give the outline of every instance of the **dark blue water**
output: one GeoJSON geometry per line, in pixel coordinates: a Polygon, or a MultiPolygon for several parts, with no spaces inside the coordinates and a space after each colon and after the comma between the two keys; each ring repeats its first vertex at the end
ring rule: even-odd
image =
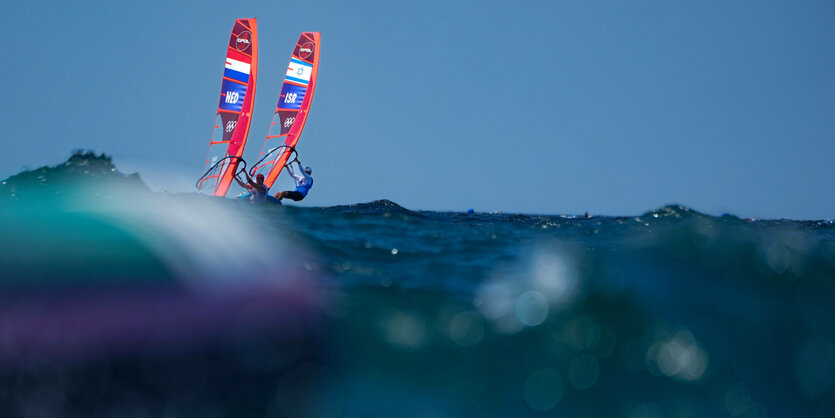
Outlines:
{"type": "Polygon", "coordinates": [[[637,216],[576,218],[567,216],[410,211],[386,200],[326,208],[255,205],[240,200],[151,192],[138,177],[121,174],[106,157],[78,153],[64,164],[21,173],[0,183],[0,416],[45,417],[441,417],[472,416],[675,417],[830,417],[835,413],[835,229],[829,221],[742,220],[732,216],[713,217],[672,205],[637,216]]]}

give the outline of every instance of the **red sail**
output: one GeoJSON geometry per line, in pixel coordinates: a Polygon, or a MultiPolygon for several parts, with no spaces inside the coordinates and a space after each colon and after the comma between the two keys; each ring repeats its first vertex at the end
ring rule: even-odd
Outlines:
{"type": "Polygon", "coordinates": [[[228,44],[217,114],[206,163],[206,174],[198,182],[197,187],[199,192],[217,196],[225,196],[233,179],[247,140],[255,97],[257,57],[257,34],[256,19],[236,19],[228,44]]]}
{"type": "Polygon", "coordinates": [[[251,169],[252,174],[259,173],[265,175],[265,183],[268,188],[272,186],[281,172],[295,148],[304,127],[310,108],[315,88],[318,71],[320,42],[320,32],[303,32],[300,37],[292,53],[269,131],[261,151],[261,158],[251,169]]]}

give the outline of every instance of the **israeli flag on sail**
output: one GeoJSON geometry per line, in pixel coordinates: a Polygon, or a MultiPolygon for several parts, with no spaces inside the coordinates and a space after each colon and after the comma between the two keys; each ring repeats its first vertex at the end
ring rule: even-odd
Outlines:
{"type": "Polygon", "coordinates": [[[250,64],[227,57],[225,67],[224,76],[244,83],[248,83],[251,65],[250,64]]]}
{"type": "Polygon", "coordinates": [[[305,62],[292,58],[289,65],[286,75],[287,80],[307,86],[310,80],[312,72],[312,66],[305,62]]]}

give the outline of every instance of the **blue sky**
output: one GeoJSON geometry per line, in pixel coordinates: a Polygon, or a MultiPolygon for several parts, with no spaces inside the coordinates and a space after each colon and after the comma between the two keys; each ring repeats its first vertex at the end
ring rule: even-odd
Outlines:
{"type": "Polygon", "coordinates": [[[188,191],[202,171],[218,98],[226,43],[235,18],[257,17],[259,35],[259,74],[255,112],[245,157],[254,160],[266,135],[292,46],[301,31],[322,32],[320,74],[310,116],[298,147],[302,161],[314,168],[315,186],[302,205],[317,206],[354,203],[386,198],[411,209],[495,211],[533,213],[637,214],[673,202],[712,214],[731,212],[746,217],[832,218],[835,205],[835,1],[526,1],[428,1],[417,2],[355,1],[258,2],[176,1],[22,2],[4,5],[0,25],[4,40],[4,101],[0,102],[4,152],[0,156],[0,177],[64,160],[74,148],[110,153],[121,171],[138,172],[155,190],[188,191]]]}

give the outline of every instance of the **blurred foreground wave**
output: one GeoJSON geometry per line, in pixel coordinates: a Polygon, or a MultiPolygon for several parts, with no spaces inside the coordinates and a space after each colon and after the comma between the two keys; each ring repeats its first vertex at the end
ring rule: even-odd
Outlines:
{"type": "Polygon", "coordinates": [[[4,416],[201,417],[250,416],[281,417],[395,416],[408,417],[484,416],[729,417],[831,416],[835,415],[835,230],[831,221],[743,220],[731,215],[712,217],[681,206],[669,206],[634,217],[590,217],[412,211],[387,200],[323,208],[261,205],[189,194],[152,193],[136,175],[123,175],[104,154],[77,153],[62,165],[23,172],[0,183],[0,409],[4,416]]]}

